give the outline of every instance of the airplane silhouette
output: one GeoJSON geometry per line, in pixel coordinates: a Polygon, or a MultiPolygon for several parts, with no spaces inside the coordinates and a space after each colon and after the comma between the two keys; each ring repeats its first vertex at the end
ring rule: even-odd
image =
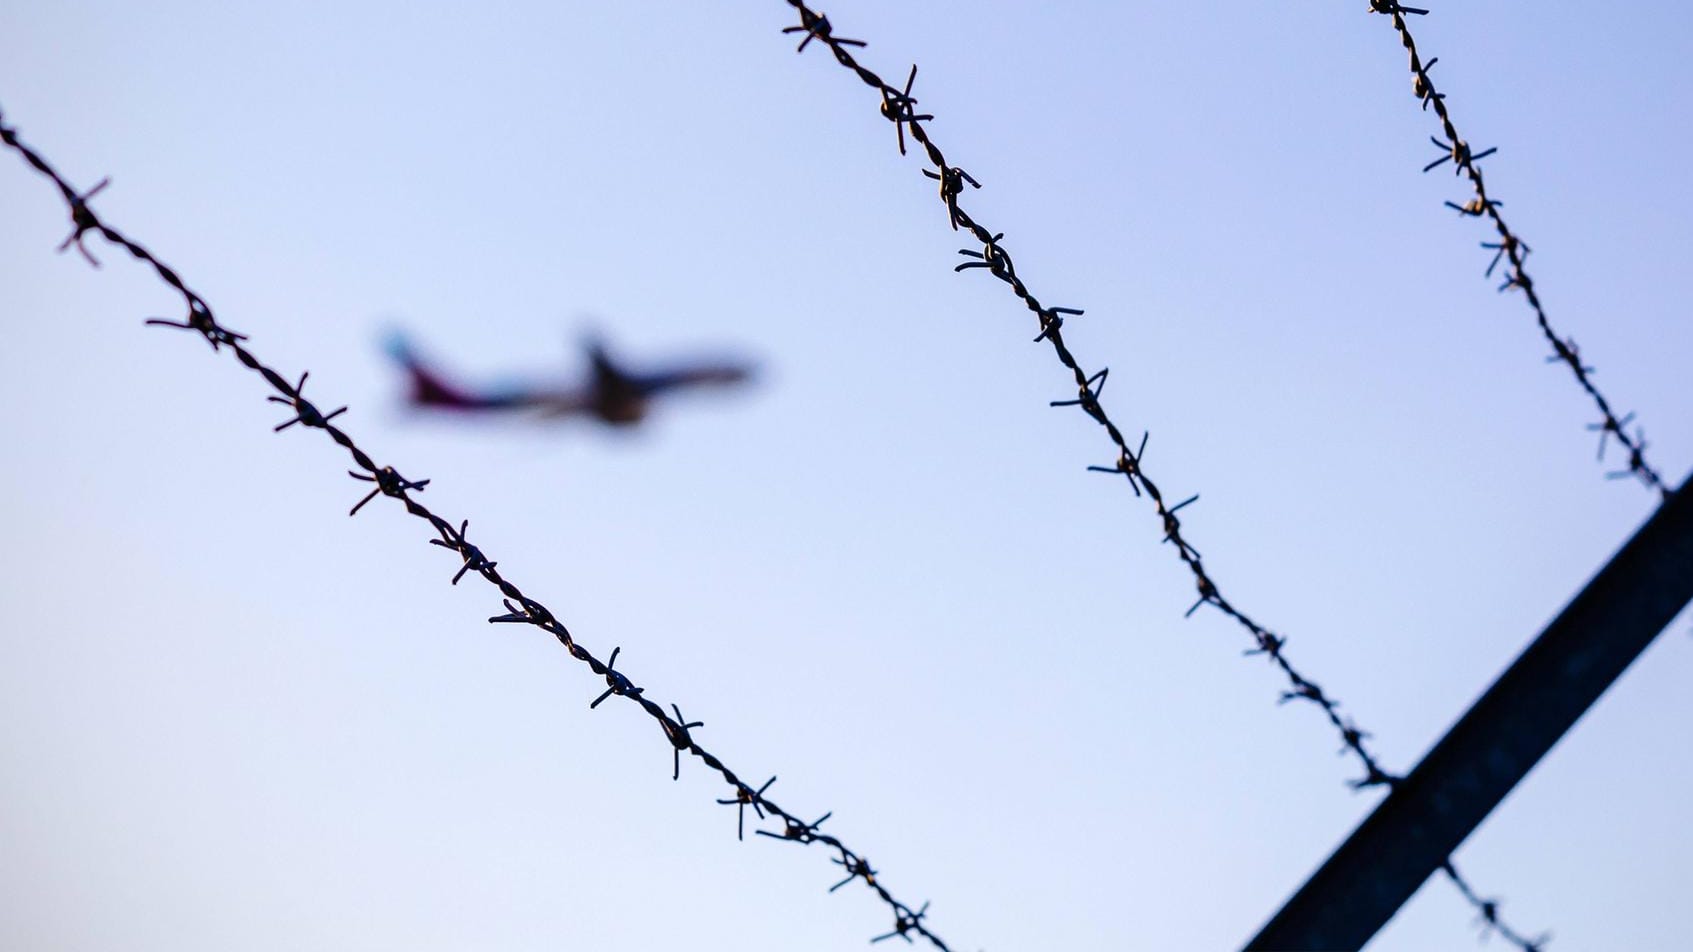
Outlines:
{"type": "Polygon", "coordinates": [[[591,376],[580,385],[509,385],[496,388],[473,389],[450,381],[421,358],[407,337],[395,331],[387,339],[386,350],[407,372],[410,384],[409,403],[415,407],[466,414],[531,411],[548,418],[586,414],[612,426],[630,426],[646,418],[652,398],[669,391],[712,385],[733,385],[748,380],[753,368],[745,363],[696,361],[640,371],[630,370],[614,360],[602,342],[591,336],[583,344],[590,360],[591,376]]]}

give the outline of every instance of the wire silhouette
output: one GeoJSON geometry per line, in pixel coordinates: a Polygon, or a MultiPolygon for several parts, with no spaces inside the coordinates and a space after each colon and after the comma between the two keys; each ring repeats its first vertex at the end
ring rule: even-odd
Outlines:
{"type": "Polygon", "coordinates": [[[467,539],[468,520],[456,527],[414,499],[431,481],[406,479],[391,466],[380,465],[332,420],[347,410],[346,406],[325,415],[302,394],[306,373],[293,385],[243,344],[247,337],[220,325],[210,305],[150,251],[102,220],[88,205],[88,200],[110,184],[106,178],[87,192],[78,193],[41,155],[22,142],[0,111],[0,140],[58,188],[70,212],[72,232],[57,249],[62,252],[74,246],[93,267],[100,266],[84,242],[90,233],[96,234],[152,268],[162,281],[182,296],[188,312],[184,321],[150,318],[144,323],[194,332],[207,341],[215,352],[227,349],[240,364],[260,375],[276,393],[266,399],[291,407],[296,417],[274,428],[278,432],[295,424],[322,431],[349,453],[357,467],[348,476],[374,486],[348,513],[353,516],[378,496],[394,497],[410,515],[428,522],[438,536],[428,543],[454,551],[462,563],[451,583],[456,585],[466,574],[478,575],[500,591],[507,613],[489,618],[490,623],[526,623],[549,633],[576,659],[607,681],[609,688],[589,705],[592,709],[613,695],[631,701],[657,722],[673,751],[673,779],[678,778],[682,753],[697,758],[735,791],[734,803],[753,806],[760,819],[776,816],[784,825],[782,833],[760,833],[805,845],[822,844],[836,854],[831,860],[850,871],[848,878],[830,889],[831,893],[856,879],[862,880],[894,916],[894,932],[870,939],[874,942],[895,936],[911,941],[911,933],[924,937],[934,948],[950,952],[950,947],[924,924],[928,903],[915,910],[895,897],[880,881],[862,856],[833,835],[821,833],[817,828],[830,814],[808,823],[776,804],[765,793],[771,782],[755,790],[692,737],[691,730],[704,725],[687,721],[673,703],[674,718],[614,667],[620,648],[614,649],[608,661],[598,660],[543,603],[527,596],[467,539]]]}
{"type": "Polygon", "coordinates": [[[1586,428],[1600,433],[1598,457],[1603,462],[1607,442],[1613,437],[1628,454],[1625,467],[1606,473],[1608,479],[1634,477],[1667,500],[1673,490],[1645,459],[1646,439],[1639,427],[1632,438],[1626,429],[1634,416],[1631,412],[1619,418],[1591,378],[1594,368],[1584,363],[1574,339],[1561,336],[1553,329],[1534,284],[1524,265],[1531,248],[1507,224],[1499,209],[1504,203],[1489,197],[1478,161],[1498,151],[1496,146],[1476,153],[1458,132],[1442,93],[1437,92],[1430,72],[1439,57],[1422,62],[1405,15],[1425,15],[1430,11],[1402,6],[1391,0],[1370,0],[1370,11],[1389,16],[1408,56],[1414,92],[1425,111],[1432,107],[1446,139],[1430,138],[1443,154],[1423,167],[1425,173],[1451,161],[1456,175],[1467,176],[1474,195],[1462,205],[1448,200],[1444,204],[1467,217],[1487,217],[1497,233],[1498,241],[1481,243],[1481,247],[1494,252],[1485,274],[1490,277],[1504,260],[1506,276],[1498,291],[1520,290],[1535,316],[1537,326],[1553,351],[1547,362],[1565,364],[1594,403],[1602,419],[1586,428]]]}
{"type": "MultiPolygon", "coordinates": [[[[1341,738],[1342,752],[1354,755],[1364,774],[1349,783],[1355,789],[1396,786],[1401,778],[1386,771],[1365,741],[1370,735],[1340,712],[1340,703],[1293,666],[1285,651],[1287,639],[1260,625],[1226,598],[1206,570],[1199,552],[1184,536],[1177,511],[1199,499],[1196,495],[1171,506],[1143,468],[1148,432],[1133,450],[1121,427],[1109,415],[1099,399],[1110,368],[1088,373],[1062,338],[1065,318],[1083,315],[1082,309],[1048,306],[1038,299],[1017,273],[1009,250],[1001,243],[1005,235],[978,222],[959,204],[964,180],[979,188],[979,183],[950,162],[923,124],[934,117],[916,113],[913,88],[917,70],[913,65],[903,87],[894,87],[858,61],[848,47],[865,47],[863,41],[836,38],[827,17],[810,8],[803,0],[785,0],[799,15],[801,23],[782,32],[805,31],[880,97],[879,113],[895,124],[900,152],[904,154],[907,137],[921,149],[931,167],[922,174],[940,183],[939,194],[952,228],[970,233],[981,245],[981,249],[961,249],[959,254],[970,259],[955,266],[955,272],[980,270],[1004,283],[1038,320],[1039,334],[1034,340],[1048,342],[1061,364],[1071,372],[1076,388],[1075,398],[1050,401],[1053,407],[1078,407],[1104,429],[1117,451],[1115,462],[1087,467],[1090,471],[1122,476],[1136,496],[1148,498],[1163,523],[1164,537],[1193,575],[1198,598],[1186,613],[1187,617],[1209,604],[1244,628],[1255,644],[1245,654],[1265,656],[1290,683],[1280,696],[1281,702],[1300,701],[1316,706],[1341,738]]],[[[1526,952],[1538,952],[1542,940],[1528,941],[1499,922],[1497,900],[1485,909],[1474,890],[1448,859],[1443,868],[1465,897],[1497,932],[1519,945],[1526,952]]],[[[1451,132],[1446,158],[1470,169],[1476,156],[1451,132]]],[[[1389,0],[1372,0],[1372,4],[1402,10],[1389,0]]],[[[1515,268],[1521,261],[1510,251],[1515,268]]]]}

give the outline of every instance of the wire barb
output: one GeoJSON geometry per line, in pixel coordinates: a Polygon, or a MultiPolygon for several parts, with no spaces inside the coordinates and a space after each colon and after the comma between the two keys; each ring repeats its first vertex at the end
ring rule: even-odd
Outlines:
{"type": "Polygon", "coordinates": [[[329,421],[348,410],[348,406],[343,406],[327,415],[323,414],[312,404],[303,397],[303,387],[309,376],[309,372],[303,372],[290,397],[272,395],[267,397],[267,401],[291,406],[295,413],[295,417],[273,427],[273,432],[279,432],[296,424],[314,428],[327,428],[329,421]]]}
{"type": "Polygon", "coordinates": [[[1413,78],[1413,91],[1418,97],[1421,103],[1425,112],[1433,102],[1444,99],[1444,95],[1435,91],[1429,72],[1438,61],[1438,57],[1430,59],[1426,64],[1418,64],[1414,59],[1412,64],[1413,78]]]}
{"type": "Polygon", "coordinates": [[[926,169],[922,171],[924,175],[939,182],[939,193],[949,212],[949,218],[953,230],[958,230],[962,215],[957,200],[966,182],[973,187],[979,189],[981,184],[961,168],[953,167],[944,167],[938,172],[926,169]]]}
{"type": "Polygon", "coordinates": [[[1634,440],[1630,442],[1619,426],[1616,432],[1619,440],[1628,448],[1629,453],[1627,466],[1623,469],[1605,473],[1607,479],[1619,479],[1634,476],[1640,473],[1645,466],[1644,452],[1649,445],[1645,438],[1643,428],[1637,427],[1634,440]]]}
{"type": "Polygon", "coordinates": [[[1532,249],[1514,235],[1508,234],[1498,242],[1481,242],[1480,246],[1485,249],[1494,250],[1495,252],[1484,275],[1490,278],[1502,259],[1509,253],[1516,261],[1525,260],[1532,249]]]}
{"type": "Polygon", "coordinates": [[[1109,373],[1109,368],[1104,368],[1086,379],[1078,388],[1079,396],[1075,399],[1049,401],[1049,407],[1083,406],[1090,408],[1096,407],[1099,395],[1102,391],[1109,373]]]}
{"type": "Polygon", "coordinates": [[[609,660],[602,666],[605,680],[609,687],[589,704],[590,709],[594,709],[611,695],[637,697],[643,693],[644,689],[633,685],[623,674],[615,670],[616,659],[621,650],[620,646],[614,648],[609,660]]]}
{"type": "MultiPolygon", "coordinates": [[[[881,107],[881,114],[895,124],[899,148],[901,155],[906,154],[905,131],[908,124],[932,120],[934,116],[926,114],[918,115],[914,111],[917,100],[910,95],[917,71],[917,66],[913,64],[903,90],[895,90],[888,86],[882,89],[883,101],[881,107]]],[[[945,185],[943,178],[943,190],[945,185]]]]}
{"type": "Polygon", "coordinates": [[[1038,343],[1049,338],[1060,331],[1064,323],[1064,316],[1079,316],[1085,313],[1081,309],[1062,307],[1047,307],[1041,309],[1038,313],[1041,329],[1039,334],[1032,341],[1038,343]]]}
{"type": "Polygon", "coordinates": [[[448,524],[439,528],[443,538],[428,540],[430,544],[454,550],[463,557],[463,565],[453,577],[451,583],[456,586],[465,574],[472,571],[485,573],[495,568],[497,563],[487,560],[479,548],[469,542],[465,536],[468,526],[468,519],[462,521],[460,528],[455,533],[448,524]]]}
{"type": "Polygon", "coordinates": [[[691,728],[703,726],[702,721],[687,722],[677,706],[673,703],[672,708],[675,713],[675,720],[673,721],[666,717],[661,717],[660,722],[666,736],[673,746],[674,767],[673,772],[673,780],[679,780],[680,753],[693,745],[689,732],[691,728]]]}
{"type": "Polygon", "coordinates": [[[1461,216],[1476,217],[1482,216],[1492,209],[1503,205],[1502,201],[1484,199],[1478,196],[1461,205],[1449,200],[1444,202],[1445,206],[1456,210],[1461,216]]]}
{"type": "Polygon", "coordinates": [[[159,318],[149,318],[144,321],[144,325],[170,327],[198,332],[204,337],[215,353],[223,345],[234,345],[238,342],[247,339],[246,335],[239,334],[221,327],[216,321],[208,308],[196,298],[190,298],[188,302],[188,314],[186,319],[180,322],[159,318]]]}
{"type": "Polygon", "coordinates": [[[801,53],[813,39],[821,40],[825,45],[839,44],[860,47],[867,46],[864,41],[834,37],[832,33],[832,27],[826,15],[816,13],[802,6],[799,11],[801,18],[800,25],[783,28],[781,32],[785,34],[800,32],[805,34],[795,51],[801,53]]]}
{"type": "MultiPolygon", "coordinates": [[[[1142,493],[1136,479],[1138,471],[1138,460],[1125,449],[1119,451],[1118,458],[1112,466],[1089,465],[1087,471],[1111,474],[1120,474],[1126,477],[1132,490],[1138,499],[1142,493]]],[[[1144,449],[1144,438],[1142,445],[1144,449]]]]}
{"type": "MultiPolygon", "coordinates": [[[[1267,655],[1272,662],[1279,661],[1281,651],[1286,643],[1286,639],[1265,631],[1254,632],[1256,643],[1255,647],[1243,651],[1243,655],[1248,657],[1261,654],[1267,655]]],[[[1349,742],[1343,744],[1342,751],[1349,749],[1356,749],[1357,745],[1349,742]]]]}
{"type": "Polygon", "coordinates": [[[807,844],[819,840],[817,828],[832,816],[832,811],[809,823],[802,822],[792,816],[782,815],[784,829],[779,834],[763,830],[756,831],[757,835],[807,844]]]}
{"type": "Polygon", "coordinates": [[[917,928],[925,915],[930,903],[926,900],[922,907],[914,912],[908,909],[901,912],[896,916],[894,931],[874,937],[869,941],[873,944],[878,943],[884,940],[896,937],[904,939],[908,944],[913,943],[908,933],[917,928]]]}
{"type": "MultiPolygon", "coordinates": [[[[1578,367],[1586,374],[1592,374],[1596,372],[1595,368],[1581,362],[1579,349],[1573,337],[1564,340],[1552,339],[1553,353],[1546,357],[1546,363],[1552,363],[1565,362],[1578,367]]],[[[1626,424],[1628,419],[1624,419],[1620,424],[1626,424]]],[[[1629,414],[1628,420],[1632,418],[1633,414],[1629,414]]]]}
{"type": "Polygon", "coordinates": [[[1343,756],[1361,748],[1363,740],[1371,736],[1368,732],[1362,731],[1354,724],[1348,721],[1342,731],[1343,744],[1336,754],[1343,756]]]}
{"type": "Polygon", "coordinates": [[[1366,763],[1366,775],[1361,778],[1349,781],[1348,785],[1354,790],[1361,790],[1376,786],[1386,786],[1391,788],[1397,785],[1402,778],[1384,772],[1375,762],[1371,761],[1366,763]]]}
{"type": "Polygon", "coordinates": [[[507,610],[506,614],[488,618],[489,623],[514,623],[529,624],[545,628],[557,623],[545,606],[531,600],[523,599],[521,604],[514,604],[510,597],[502,600],[507,610]]]}
{"type": "Polygon", "coordinates": [[[83,258],[93,267],[98,268],[102,266],[83,243],[83,237],[87,231],[100,229],[100,222],[86,203],[110,184],[110,177],[102,179],[88,191],[79,194],[71,193],[69,204],[73,231],[56,249],[58,253],[63,253],[74,245],[83,258]]]}
{"type": "MultiPolygon", "coordinates": [[[[1587,431],[1598,431],[1600,435],[1596,460],[1603,461],[1608,438],[1614,434],[1619,437],[1623,436],[1623,429],[1635,418],[1635,413],[1630,412],[1619,420],[1611,417],[1596,423],[1586,424],[1587,431]]],[[[1571,340],[1568,347],[1573,351],[1575,343],[1571,340]]]]}
{"type": "Polygon", "coordinates": [[[961,249],[958,254],[980,260],[965,262],[956,266],[954,270],[960,273],[968,269],[985,268],[994,276],[1011,283],[1014,278],[1015,270],[1008,252],[999,246],[998,242],[1004,237],[1004,233],[998,233],[984,240],[983,250],[978,252],[970,249],[961,249]]]}
{"type": "Polygon", "coordinates": [[[406,492],[413,490],[422,491],[431,480],[426,479],[414,482],[403,478],[391,465],[375,470],[369,475],[349,470],[348,475],[357,480],[373,483],[376,487],[349,510],[349,516],[353,516],[379,494],[404,499],[406,492]]]}
{"type": "Polygon", "coordinates": [[[1444,150],[1445,154],[1424,166],[1422,170],[1425,173],[1449,161],[1454,162],[1454,173],[1459,174],[1472,168],[1473,163],[1497,152],[1497,147],[1490,148],[1478,153],[1472,153],[1471,148],[1465,141],[1455,138],[1449,143],[1431,136],[1431,143],[1444,150]]]}
{"type": "Polygon", "coordinates": [[[845,878],[831,886],[828,891],[832,893],[856,879],[862,878],[870,885],[875,885],[875,872],[866,858],[859,857],[847,850],[842,850],[842,856],[830,860],[835,864],[843,866],[847,874],[845,878]]]}
{"type": "Polygon", "coordinates": [[[747,806],[752,806],[759,820],[766,818],[761,806],[763,793],[777,780],[773,774],[762,786],[754,790],[744,783],[736,782],[736,795],[732,798],[715,800],[720,805],[737,805],[737,840],[744,840],[744,811],[747,806]]]}
{"type": "Polygon", "coordinates": [[[1425,15],[1430,11],[1424,9],[1406,7],[1392,0],[1370,0],[1370,8],[1372,12],[1383,14],[1402,14],[1425,15]]]}

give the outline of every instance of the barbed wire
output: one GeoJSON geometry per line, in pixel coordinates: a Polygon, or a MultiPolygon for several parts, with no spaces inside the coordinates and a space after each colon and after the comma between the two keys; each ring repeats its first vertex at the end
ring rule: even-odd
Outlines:
{"type": "MultiPolygon", "coordinates": [[[[921,148],[932,167],[922,173],[936,183],[952,229],[966,231],[982,244],[980,250],[961,249],[959,254],[969,259],[955,266],[955,272],[981,269],[1002,282],[1037,318],[1039,332],[1033,342],[1046,341],[1064,367],[1071,372],[1078,391],[1075,398],[1050,401],[1052,407],[1078,407],[1104,429],[1118,453],[1112,464],[1089,466],[1089,471],[1123,476],[1137,497],[1147,497],[1163,523],[1165,543],[1171,544],[1194,578],[1198,596],[1184,618],[1210,604],[1246,630],[1255,644],[1245,655],[1262,655],[1285,676],[1289,687],[1280,693],[1279,702],[1302,701],[1314,705],[1340,736],[1343,754],[1352,753],[1363,769],[1363,776],[1349,783],[1354,790],[1380,786],[1392,789],[1403,779],[1387,772],[1365,741],[1370,735],[1340,711],[1341,704],[1296,668],[1285,653],[1287,639],[1260,625],[1226,598],[1203,565],[1201,554],[1184,536],[1178,511],[1198,500],[1197,494],[1172,505],[1142,467],[1149,435],[1145,431],[1134,449],[1099,400],[1110,368],[1089,373],[1066,344],[1062,332],[1066,318],[1083,315],[1082,309],[1044,305],[1018,276],[1010,253],[1001,242],[1004,236],[977,221],[959,204],[965,185],[980,189],[980,182],[950,162],[924,126],[934,115],[916,112],[917,98],[912,94],[918,68],[913,64],[902,87],[895,87],[858,61],[847,47],[865,47],[865,41],[837,37],[827,16],[809,7],[803,0],[784,0],[799,14],[800,24],[783,28],[783,34],[801,33],[800,54],[813,40],[828,48],[836,60],[880,96],[879,113],[895,126],[897,148],[905,155],[907,138],[921,148]]],[[[1526,939],[1499,920],[1499,900],[1483,900],[1448,858],[1441,868],[1491,929],[1528,952],[1538,952],[1548,938],[1526,939]]]]}
{"type": "Polygon", "coordinates": [[[326,414],[303,395],[306,373],[295,384],[267,365],[242,343],[249,338],[220,324],[209,304],[151,252],[101,219],[87,202],[110,184],[105,178],[86,192],[79,192],[40,155],[18,138],[16,129],[6,127],[0,110],[0,140],[58,187],[70,213],[72,232],[57,249],[62,252],[74,247],[94,268],[101,265],[84,242],[94,232],[154,269],[159,278],[182,297],[188,311],[181,321],[150,317],[144,323],[191,331],[202,336],[216,353],[227,349],[239,363],[260,375],[277,393],[265,399],[288,406],[294,416],[274,426],[276,433],[294,426],[319,430],[348,451],[358,468],[347,475],[372,487],[348,512],[351,517],[380,495],[397,499],[409,514],[429,523],[437,536],[427,542],[454,552],[462,562],[450,582],[455,585],[467,574],[478,575],[500,591],[506,613],[488,618],[489,623],[529,624],[550,634],[574,657],[606,681],[607,689],[588,705],[592,710],[614,695],[633,703],[658,723],[673,752],[673,779],[679,779],[680,757],[684,751],[721,776],[734,793],[716,803],[737,806],[737,839],[744,839],[744,810],[750,805],[759,819],[774,818],[782,821],[780,831],[757,830],[759,835],[807,846],[820,844],[837,854],[831,858],[847,875],[828,890],[832,893],[856,880],[864,883],[893,912],[893,929],[871,939],[872,944],[896,937],[911,943],[915,934],[944,952],[951,948],[925,924],[929,903],[914,908],[894,897],[868,859],[838,838],[818,829],[833,813],[808,821],[773,802],[766,792],[777,778],[773,776],[755,789],[694,739],[691,731],[704,723],[687,720],[674,702],[669,713],[616,666],[620,646],[603,662],[593,655],[544,604],[526,595],[467,537],[468,519],[455,526],[414,499],[431,481],[406,479],[392,466],[380,465],[331,420],[348,410],[346,406],[326,414]]]}
{"type": "Polygon", "coordinates": [[[1454,884],[1464,897],[1476,910],[1478,915],[1477,922],[1482,928],[1482,934],[1497,933],[1507,941],[1525,950],[1541,949],[1550,941],[1551,933],[1544,933],[1531,940],[1512,928],[1499,917],[1499,899],[1479,896],[1465,878],[1461,876],[1448,858],[1442,865],[1441,870],[1454,884]]]}
{"type": "Polygon", "coordinates": [[[1643,430],[1637,426],[1633,438],[1626,430],[1636,414],[1628,413],[1619,418],[1591,378],[1594,368],[1583,361],[1574,337],[1561,337],[1551,325],[1533,281],[1524,266],[1531,247],[1509,227],[1499,209],[1503,202],[1489,197],[1478,161],[1498,151],[1495,146],[1476,153],[1455,127],[1443,93],[1437,92],[1430,73],[1438,58],[1421,61],[1405,15],[1427,15],[1429,10],[1404,6],[1393,0],[1369,0],[1371,12],[1390,16],[1408,57],[1414,92],[1425,112],[1432,107],[1446,139],[1430,138],[1443,154],[1423,167],[1424,174],[1451,161],[1455,175],[1465,175],[1474,189],[1472,197],[1462,204],[1448,200],[1444,204],[1463,217],[1488,218],[1497,233],[1498,241],[1480,243],[1483,249],[1494,252],[1484,275],[1491,277],[1503,261],[1506,266],[1499,292],[1520,290],[1533,311],[1538,328],[1553,351],[1546,362],[1567,364],[1579,385],[1593,401],[1602,419],[1587,425],[1587,430],[1599,433],[1598,460],[1603,461],[1608,441],[1614,437],[1628,453],[1626,467],[1606,473],[1608,479],[1635,477],[1648,489],[1656,489],[1666,501],[1673,491],[1644,457],[1647,446],[1643,430]]]}

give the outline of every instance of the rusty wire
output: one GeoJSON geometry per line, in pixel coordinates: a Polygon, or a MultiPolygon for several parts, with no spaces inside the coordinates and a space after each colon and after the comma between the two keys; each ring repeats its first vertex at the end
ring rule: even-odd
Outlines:
{"type": "Polygon", "coordinates": [[[757,831],[764,835],[804,845],[822,844],[848,875],[829,889],[831,893],[858,879],[874,892],[893,915],[892,931],[872,938],[871,943],[897,937],[910,943],[916,933],[944,952],[951,948],[924,923],[929,903],[914,908],[896,898],[882,883],[866,858],[836,837],[817,829],[831,814],[808,822],[778,805],[765,793],[776,778],[755,789],[694,739],[690,731],[704,724],[685,720],[678,706],[671,704],[674,718],[615,666],[620,647],[603,663],[582,646],[546,606],[527,596],[467,539],[468,520],[457,527],[412,498],[431,481],[406,479],[392,466],[380,465],[330,420],[347,410],[346,406],[325,415],[302,394],[306,373],[295,384],[265,364],[242,343],[248,338],[221,325],[207,302],[152,253],[102,220],[87,201],[110,183],[106,178],[87,192],[78,192],[39,154],[19,140],[15,129],[6,127],[0,111],[0,140],[59,188],[70,214],[72,231],[57,250],[75,248],[94,267],[100,266],[83,241],[91,232],[128,251],[136,259],[152,267],[162,281],[181,295],[187,310],[183,320],[147,319],[146,324],[195,331],[216,351],[227,349],[242,365],[259,374],[277,393],[266,400],[287,405],[295,416],[273,428],[278,432],[295,424],[322,431],[348,451],[358,468],[348,475],[372,487],[350,510],[352,516],[379,495],[398,499],[408,513],[429,523],[437,536],[427,542],[452,551],[460,560],[455,585],[469,572],[482,577],[501,592],[506,613],[488,618],[489,623],[528,623],[554,636],[573,657],[604,678],[608,689],[589,705],[594,708],[613,694],[632,702],[657,722],[673,751],[673,779],[678,778],[682,752],[689,753],[721,776],[733,791],[733,798],[717,802],[738,806],[738,837],[747,804],[753,806],[759,818],[775,817],[783,823],[780,832],[757,831]]]}
{"type": "MultiPolygon", "coordinates": [[[[1286,639],[1263,627],[1230,602],[1204,568],[1200,552],[1184,537],[1177,511],[1198,500],[1197,494],[1171,506],[1141,465],[1149,436],[1145,432],[1134,449],[1099,400],[1110,368],[1090,373],[1068,347],[1061,332],[1066,317],[1082,315],[1082,309],[1044,305],[1017,274],[1011,254],[1002,243],[1003,235],[976,221],[959,203],[965,183],[980,189],[980,184],[960,167],[951,164],[923,125],[934,116],[917,112],[913,87],[918,68],[913,64],[902,87],[893,86],[858,61],[847,47],[864,47],[864,41],[836,38],[829,19],[800,0],[785,0],[800,16],[800,24],[784,29],[784,33],[802,32],[830,50],[836,60],[880,96],[879,113],[895,125],[897,147],[905,155],[907,138],[921,148],[932,168],[923,170],[925,176],[939,183],[938,193],[952,228],[969,232],[981,245],[980,249],[961,249],[959,254],[969,259],[955,266],[955,271],[981,270],[1003,282],[1037,319],[1039,330],[1034,342],[1048,341],[1059,361],[1070,371],[1077,389],[1075,398],[1050,401],[1053,407],[1078,407],[1102,427],[1117,450],[1117,459],[1109,465],[1087,467],[1091,471],[1123,476],[1135,495],[1148,498],[1162,521],[1165,538],[1194,577],[1198,597],[1186,616],[1209,604],[1245,628],[1255,644],[1245,654],[1262,655],[1284,675],[1289,685],[1280,695],[1280,702],[1305,701],[1317,707],[1341,738],[1341,752],[1354,755],[1364,774],[1349,783],[1354,789],[1381,786],[1391,789],[1403,779],[1386,771],[1364,740],[1370,735],[1340,711],[1340,703],[1294,667],[1285,652],[1286,639]]],[[[1498,916],[1498,900],[1482,900],[1449,859],[1441,867],[1490,928],[1528,952],[1538,952],[1546,939],[1529,940],[1505,926],[1498,916]]],[[[1520,260],[1512,250],[1513,267],[1520,267],[1520,260]]],[[[1465,152],[1465,168],[1474,159],[1465,152]]]]}
{"type": "Polygon", "coordinates": [[[1464,217],[1488,218],[1498,235],[1497,241],[1480,243],[1482,248],[1494,253],[1484,275],[1491,277],[1502,261],[1506,264],[1505,277],[1498,291],[1520,290],[1534,313],[1537,326],[1553,352],[1546,361],[1568,365],[1577,382],[1594,403],[1602,419],[1586,426],[1588,430],[1599,433],[1598,457],[1602,462],[1608,441],[1614,437],[1629,455],[1625,467],[1606,473],[1608,479],[1633,477],[1668,500],[1673,490],[1643,456],[1647,447],[1643,431],[1637,427],[1632,438],[1626,430],[1634,416],[1633,412],[1618,416],[1590,378],[1595,369],[1583,361],[1574,337],[1562,337],[1553,329],[1532,279],[1524,265],[1531,248],[1507,224],[1500,210],[1501,202],[1489,196],[1478,161],[1497,151],[1496,147],[1477,152],[1460,135],[1452,119],[1443,93],[1437,91],[1430,73],[1438,58],[1422,62],[1405,15],[1427,15],[1427,10],[1402,6],[1393,0],[1370,0],[1370,11],[1389,16],[1409,57],[1414,93],[1426,111],[1432,107],[1446,139],[1430,139],[1443,153],[1421,169],[1425,173],[1451,161],[1455,175],[1467,176],[1474,194],[1462,204],[1448,200],[1444,204],[1464,217]]]}

